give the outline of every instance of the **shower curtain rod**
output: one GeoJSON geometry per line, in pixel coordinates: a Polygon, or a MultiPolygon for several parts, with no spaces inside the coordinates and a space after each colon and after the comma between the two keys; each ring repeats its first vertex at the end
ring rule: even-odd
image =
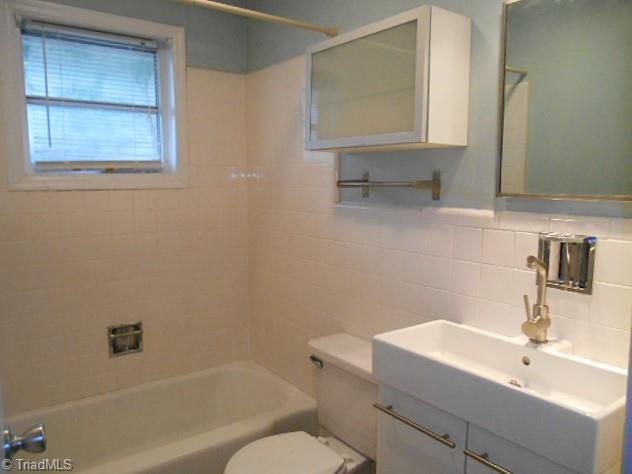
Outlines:
{"type": "Polygon", "coordinates": [[[504,70],[511,72],[524,76],[528,75],[528,71],[527,69],[506,65],[504,70]]]}
{"type": "Polygon", "coordinates": [[[337,29],[334,27],[325,27],[284,17],[265,13],[249,9],[226,4],[210,0],[173,0],[179,3],[211,9],[259,20],[305,29],[322,33],[332,37],[337,36],[337,29]]]}

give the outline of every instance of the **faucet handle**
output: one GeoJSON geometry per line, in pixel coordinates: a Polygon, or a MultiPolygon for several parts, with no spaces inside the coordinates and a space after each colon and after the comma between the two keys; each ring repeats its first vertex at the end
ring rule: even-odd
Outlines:
{"type": "Polygon", "coordinates": [[[7,459],[11,460],[14,455],[21,450],[32,453],[40,453],[46,451],[46,442],[47,438],[45,428],[43,424],[39,424],[28,429],[19,436],[13,435],[8,425],[3,428],[3,444],[4,452],[3,459],[7,459]]]}
{"type": "Polygon", "coordinates": [[[527,321],[531,321],[533,318],[528,296],[529,295],[525,294],[523,296],[523,300],[525,308],[526,316],[527,321]]]}
{"type": "Polygon", "coordinates": [[[521,326],[522,333],[528,337],[532,341],[538,341],[539,328],[538,323],[532,320],[528,320],[523,322],[521,326]]]}
{"type": "Polygon", "coordinates": [[[539,258],[532,255],[529,255],[526,260],[526,264],[528,268],[533,269],[537,269],[535,268],[540,267],[548,271],[548,266],[544,261],[539,258]]]}

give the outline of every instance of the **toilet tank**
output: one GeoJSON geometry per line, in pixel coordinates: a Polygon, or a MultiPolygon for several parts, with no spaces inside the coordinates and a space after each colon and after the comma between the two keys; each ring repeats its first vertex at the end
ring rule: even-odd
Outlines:
{"type": "Polygon", "coordinates": [[[368,458],[375,459],[376,445],[376,411],[373,406],[377,399],[377,384],[372,375],[372,347],[370,342],[344,333],[341,333],[309,341],[308,345],[314,362],[315,392],[319,421],[320,425],[336,437],[368,458]]]}

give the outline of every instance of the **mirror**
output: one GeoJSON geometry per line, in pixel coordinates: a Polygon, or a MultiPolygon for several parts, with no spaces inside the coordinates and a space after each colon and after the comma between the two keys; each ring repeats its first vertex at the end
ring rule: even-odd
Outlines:
{"type": "Polygon", "coordinates": [[[502,106],[499,195],[544,198],[632,200],[632,45],[632,0],[514,0],[505,4],[505,34],[504,71],[502,85],[502,106]]]}

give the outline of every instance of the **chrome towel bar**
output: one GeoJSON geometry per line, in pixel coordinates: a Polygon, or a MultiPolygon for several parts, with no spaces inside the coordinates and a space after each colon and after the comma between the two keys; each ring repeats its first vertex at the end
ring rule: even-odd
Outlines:
{"type": "Polygon", "coordinates": [[[392,405],[386,406],[379,403],[374,403],[373,406],[380,411],[394,418],[403,423],[445,445],[452,449],[456,447],[455,442],[451,441],[448,434],[441,435],[427,428],[400,414],[394,410],[392,405]]]}
{"type": "Polygon", "coordinates": [[[440,200],[441,180],[440,171],[436,170],[433,173],[432,179],[428,180],[404,181],[370,181],[368,172],[364,172],[361,180],[341,180],[337,181],[337,188],[362,188],[363,197],[369,197],[369,192],[370,188],[412,188],[416,190],[432,190],[432,200],[440,200]]]}

